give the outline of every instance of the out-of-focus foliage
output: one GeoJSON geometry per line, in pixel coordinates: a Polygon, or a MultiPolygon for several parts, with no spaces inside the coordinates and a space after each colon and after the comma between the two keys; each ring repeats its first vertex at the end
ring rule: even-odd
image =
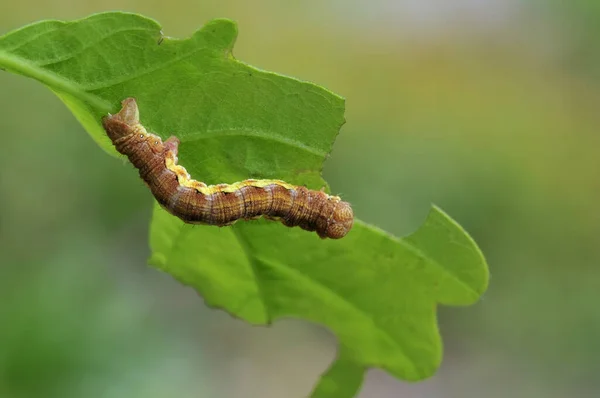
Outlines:
{"type": "MultiPolygon", "coordinates": [[[[62,397],[69,396],[106,397],[128,397],[132,396],[163,397],[171,390],[161,379],[149,380],[142,375],[155,372],[165,372],[175,382],[190,386],[190,371],[172,373],[170,355],[184,356],[185,347],[172,336],[172,346],[168,348],[161,342],[167,335],[161,333],[160,320],[150,318],[153,301],[149,295],[138,295],[119,279],[126,278],[126,274],[115,269],[109,272],[101,270],[111,258],[99,252],[78,236],[71,235],[68,244],[56,246],[55,252],[44,259],[46,267],[38,270],[32,263],[13,264],[19,269],[2,269],[0,274],[5,285],[2,294],[4,302],[0,316],[0,376],[0,397],[62,397]]],[[[186,361],[193,367],[195,362],[190,358],[186,361]]]]}
{"type": "Polygon", "coordinates": [[[600,78],[598,70],[600,66],[600,54],[595,48],[597,44],[597,38],[600,33],[600,3],[593,0],[575,0],[567,2],[556,0],[552,0],[547,3],[553,23],[557,26],[565,37],[567,41],[557,41],[556,50],[560,52],[562,65],[570,70],[582,75],[587,75],[595,79],[600,78]]]}
{"type": "MultiPolygon", "coordinates": [[[[62,0],[47,2],[23,0],[0,12],[1,33],[43,18],[75,19],[100,10],[125,9],[160,18],[166,35],[184,37],[215,16],[238,20],[241,33],[233,55],[252,64],[321,84],[346,97],[346,122],[324,171],[333,189],[351,200],[358,215],[399,235],[413,231],[424,219],[431,200],[449,212],[473,235],[489,259],[492,283],[481,304],[467,310],[444,309],[441,318],[446,353],[441,371],[427,383],[410,386],[370,373],[360,398],[415,397],[598,397],[600,315],[597,310],[600,255],[600,216],[596,205],[600,201],[598,83],[596,60],[600,57],[593,32],[600,24],[591,7],[597,2],[542,2],[442,0],[290,2],[225,0],[153,2],[107,0],[100,5],[62,0]],[[397,214],[392,219],[385,211],[392,206],[397,214]],[[573,62],[570,53],[586,55],[573,62]]],[[[316,377],[333,357],[332,340],[301,330],[297,325],[274,325],[282,334],[248,327],[203,310],[194,294],[179,296],[180,288],[164,277],[151,283],[141,273],[147,254],[146,222],[152,204],[134,172],[123,173],[124,165],[101,153],[57,99],[33,82],[0,72],[0,105],[4,116],[0,121],[3,150],[0,162],[0,247],[2,270],[14,275],[0,277],[0,293],[12,285],[22,286],[28,277],[16,272],[29,263],[33,273],[46,268],[61,242],[75,236],[111,260],[89,265],[69,256],[73,265],[113,275],[113,268],[131,271],[119,278],[135,296],[147,294],[156,299],[154,317],[168,316],[170,322],[144,326],[145,333],[167,335],[155,344],[166,346],[173,374],[184,371],[191,356],[210,361],[210,367],[192,367],[197,383],[183,384],[155,369],[139,368],[139,378],[128,383],[132,397],[135,385],[166,377],[181,396],[197,397],[211,384],[219,397],[306,397],[316,377]],[[181,356],[169,351],[174,342],[203,346],[202,354],[181,356]],[[36,177],[34,189],[23,189],[24,178],[36,177]],[[71,172],[85,164],[86,174],[71,172]],[[33,118],[29,107],[39,110],[33,118]]],[[[49,284],[50,298],[64,307],[86,295],[75,283],[72,292],[49,284]]],[[[73,366],[61,365],[63,392],[72,382],[73,366]]],[[[48,309],[28,310],[33,319],[48,318],[48,309]]],[[[103,347],[117,346],[123,335],[110,335],[103,347]]],[[[15,367],[28,368],[44,358],[43,353],[15,367]]],[[[115,367],[126,356],[104,358],[115,367]]],[[[53,261],[50,266],[69,268],[65,261],[53,261]]],[[[15,303],[0,302],[0,314],[15,303]]],[[[123,321],[116,317],[105,321],[117,324],[123,321]]],[[[22,311],[32,304],[21,300],[22,311]]],[[[104,387],[111,379],[98,379],[104,387]]]]}

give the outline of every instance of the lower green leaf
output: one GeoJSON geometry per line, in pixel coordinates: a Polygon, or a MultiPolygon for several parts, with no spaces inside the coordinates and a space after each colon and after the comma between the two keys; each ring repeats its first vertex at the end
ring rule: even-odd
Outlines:
{"type": "Polygon", "coordinates": [[[475,302],[487,286],[488,275],[484,260],[476,245],[460,227],[439,209],[434,207],[422,227],[413,234],[403,239],[398,239],[359,221],[348,236],[338,241],[324,240],[302,230],[287,228],[277,223],[262,220],[237,223],[231,227],[190,226],[183,223],[156,205],[151,231],[151,246],[155,265],[198,290],[210,305],[224,309],[232,315],[253,323],[266,324],[283,317],[295,317],[324,325],[335,333],[339,340],[342,354],[323,378],[315,391],[315,396],[326,397],[338,388],[342,397],[354,388],[356,377],[370,367],[381,368],[402,379],[419,380],[431,376],[436,370],[441,360],[441,345],[436,323],[436,303],[463,305],[475,302]]]}

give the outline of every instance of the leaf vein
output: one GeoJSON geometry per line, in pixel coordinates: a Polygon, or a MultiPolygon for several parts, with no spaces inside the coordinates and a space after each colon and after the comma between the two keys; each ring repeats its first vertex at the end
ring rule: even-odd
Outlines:
{"type": "Polygon", "coordinates": [[[394,237],[395,240],[399,242],[406,248],[411,251],[417,256],[422,258],[426,261],[433,266],[437,268],[445,275],[450,279],[456,282],[475,298],[479,297],[479,293],[472,287],[466,282],[461,279],[458,275],[444,267],[436,260],[426,254],[420,249],[416,246],[412,244],[406,239],[399,239],[394,237]]]}
{"type": "Polygon", "coordinates": [[[206,49],[208,47],[199,47],[186,53],[175,57],[165,62],[159,63],[151,67],[141,71],[139,73],[126,75],[121,75],[120,79],[116,79],[107,81],[94,85],[88,85],[83,86],[89,91],[93,91],[108,88],[128,81],[134,78],[138,78],[149,74],[174,64],[187,58],[201,51],[206,49]]]}
{"type": "MultiPolygon", "coordinates": [[[[34,41],[40,37],[41,36],[52,33],[62,28],[63,25],[60,26],[55,28],[40,32],[32,36],[26,40],[18,43],[17,42],[16,46],[5,48],[3,48],[3,50],[9,52],[13,52],[34,41]]],[[[10,34],[6,36],[2,37],[2,41],[8,39],[6,38],[10,38],[10,34]]]]}
{"type": "Polygon", "coordinates": [[[248,244],[247,240],[239,233],[234,225],[231,229],[234,235],[239,243],[242,250],[247,258],[250,265],[250,270],[252,271],[257,289],[257,294],[264,307],[265,320],[267,325],[271,324],[272,321],[267,300],[262,283],[258,275],[256,264],[256,258],[252,255],[252,251],[248,244]]]}
{"type": "Polygon", "coordinates": [[[254,130],[243,128],[238,129],[208,130],[205,132],[189,134],[181,138],[181,142],[197,141],[216,137],[225,136],[253,137],[273,141],[299,149],[321,158],[327,156],[328,152],[307,145],[297,140],[278,134],[258,130],[254,130]]]}
{"type": "Polygon", "coordinates": [[[42,67],[46,67],[63,62],[67,61],[81,54],[90,48],[120,33],[126,32],[143,31],[151,31],[151,29],[145,28],[129,28],[127,29],[119,29],[111,32],[111,33],[101,37],[98,40],[91,42],[87,45],[85,45],[79,49],[61,58],[58,58],[46,63],[36,63],[37,66],[42,67]]]}
{"type": "MultiPolygon", "coordinates": [[[[275,268],[282,268],[313,285],[331,296],[347,305],[348,307],[367,319],[371,321],[375,328],[387,339],[395,345],[401,354],[408,363],[415,364],[406,353],[407,351],[403,346],[400,341],[388,332],[379,322],[376,317],[361,308],[355,303],[347,299],[334,290],[322,283],[312,278],[293,267],[284,267],[280,264],[265,258],[259,256],[255,256],[258,260],[275,268]]],[[[381,364],[367,364],[374,366],[381,364]]]]}

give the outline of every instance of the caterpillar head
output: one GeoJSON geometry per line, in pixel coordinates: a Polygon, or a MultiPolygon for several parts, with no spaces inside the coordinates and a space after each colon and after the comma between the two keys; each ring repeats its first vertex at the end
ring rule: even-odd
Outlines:
{"type": "Polygon", "coordinates": [[[348,202],[338,201],[324,231],[317,231],[321,238],[341,239],[352,229],[354,217],[352,208],[348,202]]]}

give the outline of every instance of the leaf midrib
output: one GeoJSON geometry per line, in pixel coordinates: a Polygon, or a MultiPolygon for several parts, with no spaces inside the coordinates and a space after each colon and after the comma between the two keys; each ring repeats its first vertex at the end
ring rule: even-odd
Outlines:
{"type": "Polygon", "coordinates": [[[111,103],[95,95],[87,93],[79,84],[63,78],[57,74],[49,72],[43,68],[39,67],[28,60],[0,49],[0,65],[26,76],[42,82],[54,90],[68,94],[86,103],[88,103],[102,113],[107,113],[111,111],[112,107],[111,103]]]}
{"type": "MultiPolygon", "coordinates": [[[[296,275],[297,277],[307,281],[315,286],[320,290],[324,291],[330,296],[334,297],[343,303],[366,319],[370,320],[375,328],[377,330],[387,339],[395,345],[398,350],[407,362],[413,365],[413,372],[417,371],[413,360],[408,356],[407,351],[402,345],[400,341],[388,332],[386,328],[378,322],[377,318],[368,314],[368,312],[359,307],[356,303],[349,300],[342,296],[337,292],[320,282],[303,273],[298,269],[291,267],[282,265],[260,256],[253,256],[258,260],[273,267],[282,268],[287,271],[296,275]]],[[[367,365],[376,366],[381,366],[382,364],[373,363],[367,365]]],[[[269,308],[266,304],[264,308],[269,308]]]]}
{"type": "MultiPolygon", "coordinates": [[[[361,315],[365,318],[370,320],[377,330],[379,330],[384,337],[394,344],[407,362],[413,365],[413,372],[418,372],[414,362],[407,354],[407,350],[401,345],[400,341],[393,336],[378,322],[376,318],[370,315],[355,303],[346,299],[337,292],[320,282],[303,273],[298,269],[280,264],[268,259],[253,254],[244,235],[232,228],[233,233],[239,243],[247,258],[253,272],[257,287],[269,324],[272,320],[265,294],[256,267],[255,261],[259,261],[274,267],[286,270],[290,273],[292,273],[314,285],[319,289],[336,298],[361,315]]],[[[375,366],[379,366],[382,364],[368,364],[375,366]]]]}

